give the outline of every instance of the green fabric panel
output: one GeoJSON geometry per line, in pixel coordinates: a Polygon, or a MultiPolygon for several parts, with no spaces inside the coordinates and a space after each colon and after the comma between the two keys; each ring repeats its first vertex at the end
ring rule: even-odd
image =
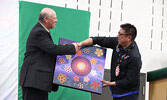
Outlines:
{"type": "Polygon", "coordinates": [[[148,72],[147,73],[147,81],[153,81],[164,78],[167,78],[167,67],[165,68],[164,68],[152,71],[148,72]]]}
{"type": "MultiPolygon", "coordinates": [[[[22,1],[20,1],[19,4],[19,73],[20,75],[21,64],[22,66],[25,51],[26,45],[26,41],[30,32],[33,27],[38,21],[38,17],[40,12],[43,8],[47,7],[51,8],[55,10],[57,15],[58,23],[57,23],[55,28],[51,30],[51,33],[54,43],[58,43],[60,37],[77,41],[81,41],[88,38],[89,36],[89,29],[90,17],[90,13],[86,11],[85,11],[70,9],[59,7],[48,5],[34,3],[22,1]]],[[[49,94],[49,100],[91,100],[91,96],[89,92],[82,91],[70,88],[60,86],[58,91],[57,92],[53,92],[49,94]]],[[[22,93],[21,88],[19,85],[18,92],[18,99],[21,100],[22,100],[22,93]]]]}

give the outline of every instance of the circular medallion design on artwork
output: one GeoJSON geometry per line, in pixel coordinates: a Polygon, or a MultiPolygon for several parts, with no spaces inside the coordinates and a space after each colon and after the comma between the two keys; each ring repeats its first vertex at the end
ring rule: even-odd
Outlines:
{"type": "Polygon", "coordinates": [[[83,57],[77,57],[73,59],[71,63],[71,67],[74,73],[81,76],[84,76],[90,73],[91,69],[91,65],[88,59],[87,59],[83,57]]]}

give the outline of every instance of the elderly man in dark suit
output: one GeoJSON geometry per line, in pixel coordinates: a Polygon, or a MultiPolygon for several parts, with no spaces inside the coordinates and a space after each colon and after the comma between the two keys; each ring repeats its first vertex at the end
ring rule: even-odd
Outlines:
{"type": "Polygon", "coordinates": [[[26,50],[23,64],[21,68],[20,77],[20,81],[19,83],[21,87],[22,85],[23,100],[48,100],[48,92],[55,91],[57,91],[58,87],[58,85],[52,84],[55,66],[56,56],[59,55],[65,55],[69,54],[70,55],[75,54],[78,49],[78,47],[76,43],[65,45],[58,45],[54,44],[50,34],[50,29],[54,28],[57,22],[57,19],[55,11],[49,8],[43,8],[39,16],[39,21],[33,28],[29,35],[26,46],[26,50]]]}

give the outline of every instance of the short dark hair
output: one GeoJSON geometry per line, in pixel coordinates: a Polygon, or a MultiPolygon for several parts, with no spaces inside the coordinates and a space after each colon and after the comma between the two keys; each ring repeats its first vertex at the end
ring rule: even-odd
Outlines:
{"type": "Polygon", "coordinates": [[[44,18],[49,18],[49,14],[47,13],[40,13],[39,17],[39,21],[44,22],[44,18]]]}
{"type": "Polygon", "coordinates": [[[119,26],[124,30],[125,30],[125,34],[129,34],[128,35],[130,34],[132,36],[131,41],[134,41],[137,35],[137,30],[135,26],[128,23],[126,23],[119,26]]]}

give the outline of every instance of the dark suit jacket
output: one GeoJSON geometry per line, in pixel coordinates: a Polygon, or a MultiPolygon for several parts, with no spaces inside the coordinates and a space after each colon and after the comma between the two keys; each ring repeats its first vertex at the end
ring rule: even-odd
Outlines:
{"type": "Polygon", "coordinates": [[[26,46],[26,50],[23,64],[21,68],[20,75],[20,80],[19,85],[23,87],[31,87],[39,89],[50,92],[52,90],[57,90],[58,86],[59,85],[54,85],[52,84],[55,66],[56,58],[57,55],[75,54],[75,49],[74,45],[56,45],[54,44],[50,35],[42,26],[39,22],[33,27],[33,28],[29,35],[26,46]]]}

